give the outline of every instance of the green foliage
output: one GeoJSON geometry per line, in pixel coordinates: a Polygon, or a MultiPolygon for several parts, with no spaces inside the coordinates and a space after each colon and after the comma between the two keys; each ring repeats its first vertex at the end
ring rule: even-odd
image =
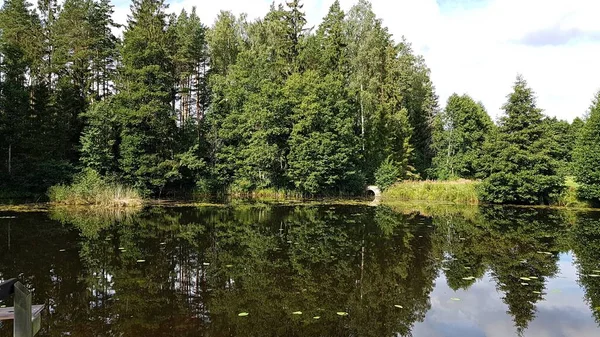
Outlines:
{"type": "Polygon", "coordinates": [[[483,201],[490,203],[523,204],[549,204],[558,198],[564,187],[563,182],[564,178],[557,173],[558,165],[548,145],[549,135],[545,127],[541,110],[536,107],[534,94],[523,78],[519,76],[515,83],[513,92],[508,97],[508,101],[503,107],[506,114],[501,118],[498,133],[486,144],[486,164],[485,171],[486,177],[481,187],[480,196],[483,201]]]}
{"type": "Polygon", "coordinates": [[[401,175],[401,171],[398,164],[389,156],[380,166],[375,173],[375,184],[384,191],[397,182],[401,175]]]}
{"type": "Polygon", "coordinates": [[[299,191],[313,194],[322,194],[327,191],[354,192],[363,184],[354,155],[358,150],[358,138],[353,131],[353,117],[354,111],[348,101],[342,80],[334,75],[328,75],[321,80],[316,72],[308,71],[302,76],[291,76],[287,82],[287,90],[290,94],[292,100],[298,102],[292,113],[294,124],[289,141],[290,150],[287,159],[289,164],[288,175],[290,179],[299,191]]]}
{"type": "Polygon", "coordinates": [[[437,177],[441,179],[458,178],[472,179],[480,176],[483,164],[482,159],[484,155],[483,146],[488,135],[494,131],[495,126],[481,103],[477,103],[467,95],[460,96],[454,94],[449,97],[444,113],[438,115],[439,123],[434,145],[436,152],[434,163],[437,177]]]}
{"type": "Polygon", "coordinates": [[[571,125],[566,121],[546,117],[544,120],[544,124],[547,129],[548,143],[547,145],[550,150],[551,155],[557,163],[559,175],[564,176],[573,174],[573,161],[572,157],[578,136],[578,130],[582,127],[577,125],[581,120],[578,122],[576,118],[571,125]]]}
{"type": "Polygon", "coordinates": [[[49,186],[69,179],[78,160],[78,146],[83,124],[79,117],[92,99],[94,88],[102,87],[101,82],[107,83],[111,67],[115,60],[115,39],[110,30],[114,25],[110,17],[113,8],[107,1],[67,0],[60,10],[54,1],[39,2],[39,12],[30,9],[30,4],[20,0],[6,1],[0,11],[0,59],[0,151],[3,159],[0,168],[0,187],[29,193],[43,191],[49,186]],[[4,160],[10,149],[12,160],[4,160]],[[110,39],[112,45],[105,44],[110,39]]]}
{"type": "Polygon", "coordinates": [[[553,205],[572,208],[589,208],[593,206],[590,202],[580,199],[578,195],[578,190],[580,189],[580,185],[575,181],[573,176],[567,176],[565,179],[565,188],[558,199],[553,205]]]}
{"type": "Polygon", "coordinates": [[[86,122],[86,126],[81,137],[81,161],[85,166],[94,170],[102,174],[106,174],[118,171],[118,144],[120,137],[120,129],[114,109],[114,105],[111,100],[104,100],[91,105],[88,111],[82,115],[86,122]]]}
{"type": "Polygon", "coordinates": [[[372,180],[374,173],[384,160],[390,156],[402,166],[402,174],[414,173],[423,177],[430,166],[430,145],[431,135],[430,121],[435,113],[435,97],[429,78],[429,71],[421,58],[415,55],[406,41],[394,42],[386,28],[373,12],[370,3],[363,0],[351,8],[345,21],[346,37],[343,41],[347,55],[341,55],[348,58],[349,66],[343,68],[348,74],[348,91],[357,104],[356,122],[361,138],[363,157],[363,171],[368,180],[372,180]]]}
{"type": "MultiPolygon", "coordinates": [[[[0,11],[0,187],[9,191],[23,189],[29,193],[44,191],[50,186],[71,180],[76,168],[87,168],[146,193],[159,196],[180,191],[251,193],[257,191],[293,191],[305,195],[358,194],[368,182],[386,185],[403,178],[487,178],[482,187],[483,200],[497,203],[550,203],[561,194],[561,176],[572,170],[573,140],[578,138],[583,121],[575,120],[573,124],[543,117],[534,104],[531,91],[519,80],[505,108],[507,113],[497,134],[483,107],[466,96],[451,96],[444,112],[438,114],[438,101],[427,65],[406,40],[395,41],[368,1],[361,0],[345,14],[337,0],[316,29],[308,28],[302,1],[295,0],[273,5],[263,18],[252,20],[221,11],[211,28],[202,23],[195,9],[168,16],[164,0],[134,0],[121,42],[113,33],[118,26],[113,20],[113,7],[108,0],[67,0],[59,6],[55,0],[40,1],[36,11],[24,0],[6,0],[0,11]],[[10,149],[11,161],[5,160],[10,149]]],[[[593,183],[582,183],[581,193],[593,196],[593,183]]]]}
{"type": "Polygon", "coordinates": [[[49,187],[48,194],[51,202],[69,205],[82,205],[117,206],[139,206],[142,201],[140,193],[134,189],[118,184],[107,182],[105,178],[101,177],[99,173],[91,169],[84,169],[82,172],[75,175],[73,183],[69,185],[60,184],[49,187]]]}
{"type": "Polygon", "coordinates": [[[576,180],[579,185],[578,193],[580,198],[591,201],[597,205],[600,201],[600,166],[598,165],[600,156],[600,91],[595,96],[590,108],[588,116],[578,138],[574,153],[574,163],[576,180]]]}
{"type": "Polygon", "coordinates": [[[383,195],[384,201],[418,201],[441,202],[447,202],[459,204],[479,204],[478,190],[481,183],[476,181],[462,180],[456,181],[405,181],[396,184],[387,189],[383,195]]]}

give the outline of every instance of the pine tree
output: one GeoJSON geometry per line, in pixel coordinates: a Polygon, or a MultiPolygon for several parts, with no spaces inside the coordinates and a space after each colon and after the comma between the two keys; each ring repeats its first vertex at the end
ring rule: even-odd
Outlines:
{"type": "Polygon", "coordinates": [[[488,148],[486,168],[487,177],[482,184],[481,195],[482,200],[492,203],[532,204],[549,204],[552,200],[556,199],[563,189],[563,178],[557,174],[557,164],[552,155],[548,145],[549,136],[543,122],[543,114],[536,106],[534,94],[522,77],[518,76],[507,102],[503,107],[506,115],[501,118],[498,133],[488,148]]]}
{"type": "MultiPolygon", "coordinates": [[[[174,58],[177,82],[178,118],[182,130],[186,130],[186,126],[192,126],[199,123],[204,114],[204,109],[207,104],[206,83],[206,75],[208,64],[205,35],[206,29],[202,24],[196,13],[196,9],[194,7],[190,15],[183,10],[176,21],[175,28],[175,38],[176,42],[174,58]]],[[[199,130],[198,126],[192,130],[199,130]]]]}
{"type": "Polygon", "coordinates": [[[598,160],[600,155],[600,90],[595,96],[586,119],[585,124],[581,130],[576,144],[573,156],[574,158],[574,168],[576,180],[580,185],[578,189],[578,194],[580,198],[596,203],[600,203],[600,169],[598,160]]]}
{"type": "Polygon", "coordinates": [[[119,57],[117,49],[120,42],[113,32],[113,28],[118,28],[121,26],[113,21],[112,16],[114,12],[113,6],[109,0],[101,0],[94,3],[91,13],[89,13],[88,18],[91,27],[94,41],[92,45],[91,65],[91,69],[93,76],[91,83],[91,88],[94,93],[91,101],[97,101],[106,98],[114,93],[114,89],[112,85],[116,76],[116,70],[117,62],[119,57]]]}
{"type": "Polygon", "coordinates": [[[3,77],[2,90],[0,94],[0,120],[4,125],[5,132],[0,137],[5,137],[0,145],[3,160],[2,173],[7,175],[8,179],[2,179],[2,183],[29,192],[42,190],[64,177],[66,166],[60,155],[60,144],[55,144],[51,141],[60,122],[49,108],[47,103],[50,99],[50,93],[43,80],[45,76],[40,69],[43,52],[42,28],[39,17],[30,8],[30,4],[20,0],[12,0],[4,3],[0,13],[0,29],[2,33],[0,43],[0,53],[2,57],[0,68],[3,77]],[[10,163],[7,157],[10,148],[10,163]]]}

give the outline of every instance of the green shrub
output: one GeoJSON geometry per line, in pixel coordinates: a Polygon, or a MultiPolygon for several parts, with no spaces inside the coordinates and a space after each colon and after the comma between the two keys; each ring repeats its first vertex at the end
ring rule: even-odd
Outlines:
{"type": "Polygon", "coordinates": [[[87,168],[75,176],[72,184],[68,185],[61,184],[50,187],[48,193],[51,202],[55,203],[71,205],[91,205],[114,206],[136,206],[142,204],[142,198],[137,190],[115,183],[109,183],[94,170],[87,168]]]}
{"type": "Polygon", "coordinates": [[[384,191],[389,187],[396,183],[401,173],[399,166],[393,159],[387,158],[380,166],[375,173],[375,179],[376,185],[384,191]]]}
{"type": "Polygon", "coordinates": [[[588,208],[593,206],[590,202],[580,199],[578,194],[581,187],[574,179],[571,175],[565,178],[565,185],[566,187],[554,205],[555,206],[567,207],[574,208],[588,208]]]}

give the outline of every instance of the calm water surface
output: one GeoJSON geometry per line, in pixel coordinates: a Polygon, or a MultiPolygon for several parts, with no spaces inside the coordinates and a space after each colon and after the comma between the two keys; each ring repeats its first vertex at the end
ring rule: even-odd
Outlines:
{"type": "MultiPolygon", "coordinates": [[[[600,218],[597,214],[509,208],[421,209],[336,205],[283,206],[245,205],[224,207],[152,208],[137,212],[93,212],[83,209],[56,209],[41,213],[0,213],[0,280],[17,276],[34,290],[34,303],[46,303],[40,336],[454,336],[600,336],[600,218]]],[[[0,337],[12,336],[12,324],[0,321],[0,337]]]]}

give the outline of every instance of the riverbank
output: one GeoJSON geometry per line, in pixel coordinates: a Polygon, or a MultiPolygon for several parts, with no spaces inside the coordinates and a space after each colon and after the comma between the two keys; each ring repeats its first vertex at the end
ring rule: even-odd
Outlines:
{"type": "Polygon", "coordinates": [[[458,204],[475,205],[480,203],[477,193],[477,189],[480,182],[469,180],[443,181],[434,181],[428,180],[426,181],[405,181],[397,183],[393,185],[383,192],[382,197],[382,201],[410,201],[433,202],[441,202],[458,204]]]}
{"type": "MultiPolygon", "coordinates": [[[[477,205],[481,204],[478,194],[478,189],[481,183],[480,181],[462,179],[451,181],[405,181],[397,183],[393,185],[383,192],[382,199],[384,202],[407,201],[445,203],[459,204],[468,205],[477,205]]],[[[578,185],[571,176],[565,179],[565,189],[561,196],[553,204],[545,206],[572,208],[582,208],[589,209],[594,207],[588,202],[577,199],[577,191],[578,185]]]]}

